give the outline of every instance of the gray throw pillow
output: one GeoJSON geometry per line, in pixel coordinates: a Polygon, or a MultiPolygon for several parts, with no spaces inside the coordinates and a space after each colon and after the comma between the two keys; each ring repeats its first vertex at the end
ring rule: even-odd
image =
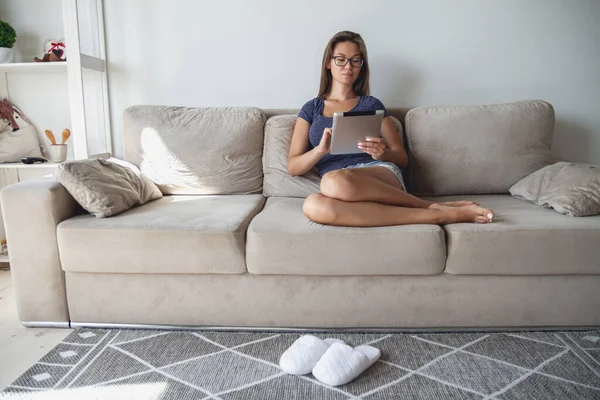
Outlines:
{"type": "Polygon", "coordinates": [[[55,173],[55,177],[84,209],[99,218],[109,217],[123,212],[137,205],[141,205],[150,201],[162,197],[162,193],[155,184],[142,174],[136,166],[121,160],[111,158],[109,159],[91,159],[65,162],[58,166],[55,173]]]}
{"type": "Polygon", "coordinates": [[[600,214],[600,166],[565,162],[559,162],[540,169],[519,181],[510,188],[511,195],[545,207],[552,208],[558,212],[573,216],[588,216],[600,214]]]}

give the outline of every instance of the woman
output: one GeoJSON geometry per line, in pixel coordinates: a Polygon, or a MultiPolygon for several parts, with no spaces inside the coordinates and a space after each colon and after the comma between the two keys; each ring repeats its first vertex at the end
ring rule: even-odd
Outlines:
{"type": "Polygon", "coordinates": [[[400,168],[408,166],[408,158],[388,112],[379,100],[369,95],[369,68],[366,46],[361,36],[355,32],[343,31],[336,34],[329,42],[325,50],[322,63],[321,82],[318,97],[308,102],[301,108],[294,130],[288,160],[288,172],[293,176],[302,175],[316,166],[321,176],[320,193],[309,194],[303,205],[303,211],[309,219],[322,224],[363,227],[411,224],[445,224],[461,222],[485,223],[493,221],[493,212],[470,201],[438,203],[421,199],[406,193],[400,168]],[[349,155],[329,155],[333,112],[384,110],[384,117],[381,130],[381,138],[368,138],[357,145],[357,153],[349,155]]]}

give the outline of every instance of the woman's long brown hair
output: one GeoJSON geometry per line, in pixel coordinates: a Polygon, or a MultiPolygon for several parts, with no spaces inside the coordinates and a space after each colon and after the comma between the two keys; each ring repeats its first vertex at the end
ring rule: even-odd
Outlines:
{"type": "Polygon", "coordinates": [[[319,92],[317,97],[323,98],[330,93],[332,82],[332,77],[331,70],[327,67],[332,58],[334,49],[337,44],[341,42],[352,42],[358,45],[363,62],[359,75],[353,85],[353,89],[356,94],[360,96],[365,96],[370,94],[369,81],[369,66],[366,45],[362,37],[357,33],[349,31],[341,31],[334,35],[330,40],[325,49],[323,57],[319,92]]]}

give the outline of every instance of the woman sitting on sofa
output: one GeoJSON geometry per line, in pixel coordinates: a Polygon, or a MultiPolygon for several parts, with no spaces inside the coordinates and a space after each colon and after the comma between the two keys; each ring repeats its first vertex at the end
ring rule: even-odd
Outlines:
{"type": "Polygon", "coordinates": [[[320,88],[317,97],[309,101],[302,107],[294,129],[288,160],[288,171],[293,176],[302,175],[316,166],[321,177],[320,192],[309,195],[303,205],[303,211],[309,219],[322,224],[365,227],[411,224],[445,224],[461,222],[485,223],[493,221],[493,212],[470,201],[437,203],[412,196],[406,192],[400,168],[408,166],[408,158],[396,129],[383,104],[376,98],[369,95],[369,68],[366,46],[361,36],[355,32],[343,31],[333,36],[326,47],[323,58],[320,88]],[[348,155],[329,155],[332,131],[333,113],[349,111],[384,110],[381,138],[369,138],[357,145],[357,153],[348,155]]]}

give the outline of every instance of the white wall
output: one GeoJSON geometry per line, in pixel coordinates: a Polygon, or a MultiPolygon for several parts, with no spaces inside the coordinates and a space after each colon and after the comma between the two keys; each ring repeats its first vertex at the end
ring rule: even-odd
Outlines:
{"type": "Polygon", "coordinates": [[[105,18],[109,67],[109,83],[116,151],[120,155],[121,113],[128,106],[141,103],[195,106],[253,105],[264,108],[298,108],[317,93],[322,52],[329,38],[339,30],[353,30],[362,34],[368,47],[372,72],[372,94],[380,98],[387,107],[426,105],[482,104],[527,99],[545,99],[555,106],[557,117],[554,145],[555,155],[573,161],[600,163],[600,0],[471,0],[309,1],[230,0],[226,1],[162,0],[105,0],[105,18]]]}
{"type": "MultiPolygon", "coordinates": [[[[372,72],[372,94],[380,98],[387,107],[431,105],[485,104],[526,99],[545,99],[555,106],[557,117],[554,145],[554,153],[562,159],[600,164],[600,0],[370,0],[310,0],[304,1],[236,0],[210,1],[188,0],[104,0],[110,97],[115,153],[121,156],[121,115],[124,108],[136,104],[158,104],[196,106],[254,105],[263,108],[298,108],[317,93],[323,47],[335,32],[345,29],[360,32],[368,44],[372,72]]],[[[0,19],[7,8],[14,15],[18,9],[26,9],[20,15],[34,14],[36,26],[46,9],[61,4],[56,0],[0,0],[0,19]]],[[[50,34],[55,23],[42,23],[40,28],[33,29],[30,22],[26,37],[36,38],[36,29],[44,29],[50,34]]],[[[28,40],[29,48],[39,41],[28,40]]]]}

